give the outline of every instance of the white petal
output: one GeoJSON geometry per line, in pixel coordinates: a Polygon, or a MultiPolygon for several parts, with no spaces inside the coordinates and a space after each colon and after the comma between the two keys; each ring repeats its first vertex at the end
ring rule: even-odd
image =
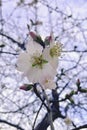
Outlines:
{"type": "Polygon", "coordinates": [[[34,41],[33,41],[29,43],[28,43],[26,47],[28,53],[32,54],[36,52],[40,53],[41,54],[43,49],[41,45],[40,45],[34,41]]]}
{"type": "Polygon", "coordinates": [[[41,85],[45,88],[43,89],[52,89],[53,87],[53,90],[56,86],[56,84],[54,82],[52,77],[49,76],[51,75],[47,75],[40,81],[41,85]]]}
{"type": "Polygon", "coordinates": [[[44,77],[43,76],[41,73],[41,71],[37,68],[32,68],[28,71],[27,71],[25,75],[26,75],[29,80],[29,81],[34,83],[39,82],[40,78],[44,77]]]}
{"type": "Polygon", "coordinates": [[[50,47],[46,47],[43,52],[43,54],[46,60],[48,60],[48,61],[54,69],[57,69],[58,65],[58,59],[59,58],[55,57],[52,58],[49,53],[50,51],[50,47]]]}
{"type": "Polygon", "coordinates": [[[30,66],[31,66],[30,61],[30,57],[28,53],[21,53],[19,56],[17,63],[17,69],[20,71],[24,72],[28,70],[29,70],[30,66]]]}

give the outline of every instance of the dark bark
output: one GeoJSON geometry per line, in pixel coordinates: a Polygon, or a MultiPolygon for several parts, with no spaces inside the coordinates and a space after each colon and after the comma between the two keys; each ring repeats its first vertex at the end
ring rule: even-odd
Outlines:
{"type": "MultiPolygon", "coordinates": [[[[49,120],[49,114],[48,112],[39,124],[38,124],[34,130],[47,130],[48,126],[50,125],[49,120]]],[[[55,111],[56,112],[52,112],[53,116],[52,114],[53,120],[53,121],[59,117],[64,118],[61,114],[55,111]]]]}
{"type": "Polygon", "coordinates": [[[73,130],[80,130],[86,128],[87,128],[87,124],[83,125],[72,129],[73,130]]]}
{"type": "MultiPolygon", "coordinates": [[[[66,117],[62,115],[60,110],[59,109],[58,95],[54,89],[52,92],[52,93],[54,100],[52,103],[51,108],[52,115],[52,119],[53,121],[58,118],[64,118],[66,117]]],[[[51,111],[48,111],[42,120],[36,127],[34,130],[47,130],[47,129],[50,124],[49,117],[49,112],[51,111]]]]}

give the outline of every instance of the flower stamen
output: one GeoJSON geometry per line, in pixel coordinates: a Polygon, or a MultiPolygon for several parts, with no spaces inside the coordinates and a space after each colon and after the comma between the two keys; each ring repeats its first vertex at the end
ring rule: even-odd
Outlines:
{"type": "Polygon", "coordinates": [[[42,69],[44,64],[48,63],[48,61],[44,59],[42,55],[38,56],[34,56],[32,57],[33,59],[32,67],[37,67],[41,69],[42,69]]]}
{"type": "Polygon", "coordinates": [[[59,57],[61,54],[62,48],[62,44],[55,44],[50,50],[50,55],[52,58],[55,57],[59,57]]]}

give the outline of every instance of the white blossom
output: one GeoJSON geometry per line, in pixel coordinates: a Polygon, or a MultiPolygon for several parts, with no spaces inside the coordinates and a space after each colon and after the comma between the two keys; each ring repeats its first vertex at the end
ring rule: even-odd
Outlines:
{"type": "Polygon", "coordinates": [[[53,37],[52,39],[49,46],[47,46],[44,50],[44,55],[47,60],[48,58],[49,63],[53,66],[54,69],[57,69],[58,65],[58,58],[60,57],[62,50],[62,44],[59,42],[55,42],[53,37]]]}
{"type": "Polygon", "coordinates": [[[19,56],[17,65],[17,69],[22,72],[23,72],[26,77],[27,75],[27,79],[28,78],[30,82],[34,83],[38,82],[42,85],[43,85],[45,89],[49,88],[51,88],[49,89],[54,88],[55,85],[53,84],[55,84],[53,80],[55,75],[56,75],[56,71],[53,67],[48,61],[44,55],[45,54],[41,51],[43,50],[42,46],[32,40],[31,41],[27,46],[26,49],[27,49],[26,52],[21,53],[19,56]]]}
{"type": "Polygon", "coordinates": [[[72,123],[71,119],[67,117],[66,117],[64,121],[66,124],[67,125],[71,125],[72,123]]]}
{"type": "MultiPolygon", "coordinates": [[[[49,88],[50,89],[55,88],[54,76],[55,76],[57,72],[56,70],[58,66],[58,58],[61,54],[62,48],[62,44],[58,42],[55,42],[54,38],[51,39],[51,35],[50,37],[47,38],[50,38],[49,43],[43,50],[43,48],[40,44],[35,41],[37,40],[35,40],[31,37],[29,42],[26,47],[26,51],[20,54],[18,59],[17,68],[19,71],[23,72],[25,76],[29,79],[29,81],[33,83],[37,83],[37,82],[41,84],[45,89],[49,88]]],[[[34,37],[36,36],[35,34],[34,37]]],[[[34,34],[33,32],[32,34],[34,34]]]]}

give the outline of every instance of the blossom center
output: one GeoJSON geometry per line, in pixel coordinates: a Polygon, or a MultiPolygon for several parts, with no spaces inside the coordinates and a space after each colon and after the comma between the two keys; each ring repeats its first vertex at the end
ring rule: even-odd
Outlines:
{"type": "Polygon", "coordinates": [[[45,83],[49,83],[49,80],[47,79],[46,78],[45,83]]]}
{"type": "Polygon", "coordinates": [[[61,55],[62,48],[61,44],[57,44],[53,46],[50,50],[50,55],[53,59],[53,57],[57,57],[61,55]]]}
{"type": "Polygon", "coordinates": [[[33,57],[32,67],[36,67],[37,69],[37,67],[41,69],[42,69],[44,64],[48,63],[48,61],[43,58],[43,55],[39,55],[41,56],[33,56],[32,59],[33,57]]]}

